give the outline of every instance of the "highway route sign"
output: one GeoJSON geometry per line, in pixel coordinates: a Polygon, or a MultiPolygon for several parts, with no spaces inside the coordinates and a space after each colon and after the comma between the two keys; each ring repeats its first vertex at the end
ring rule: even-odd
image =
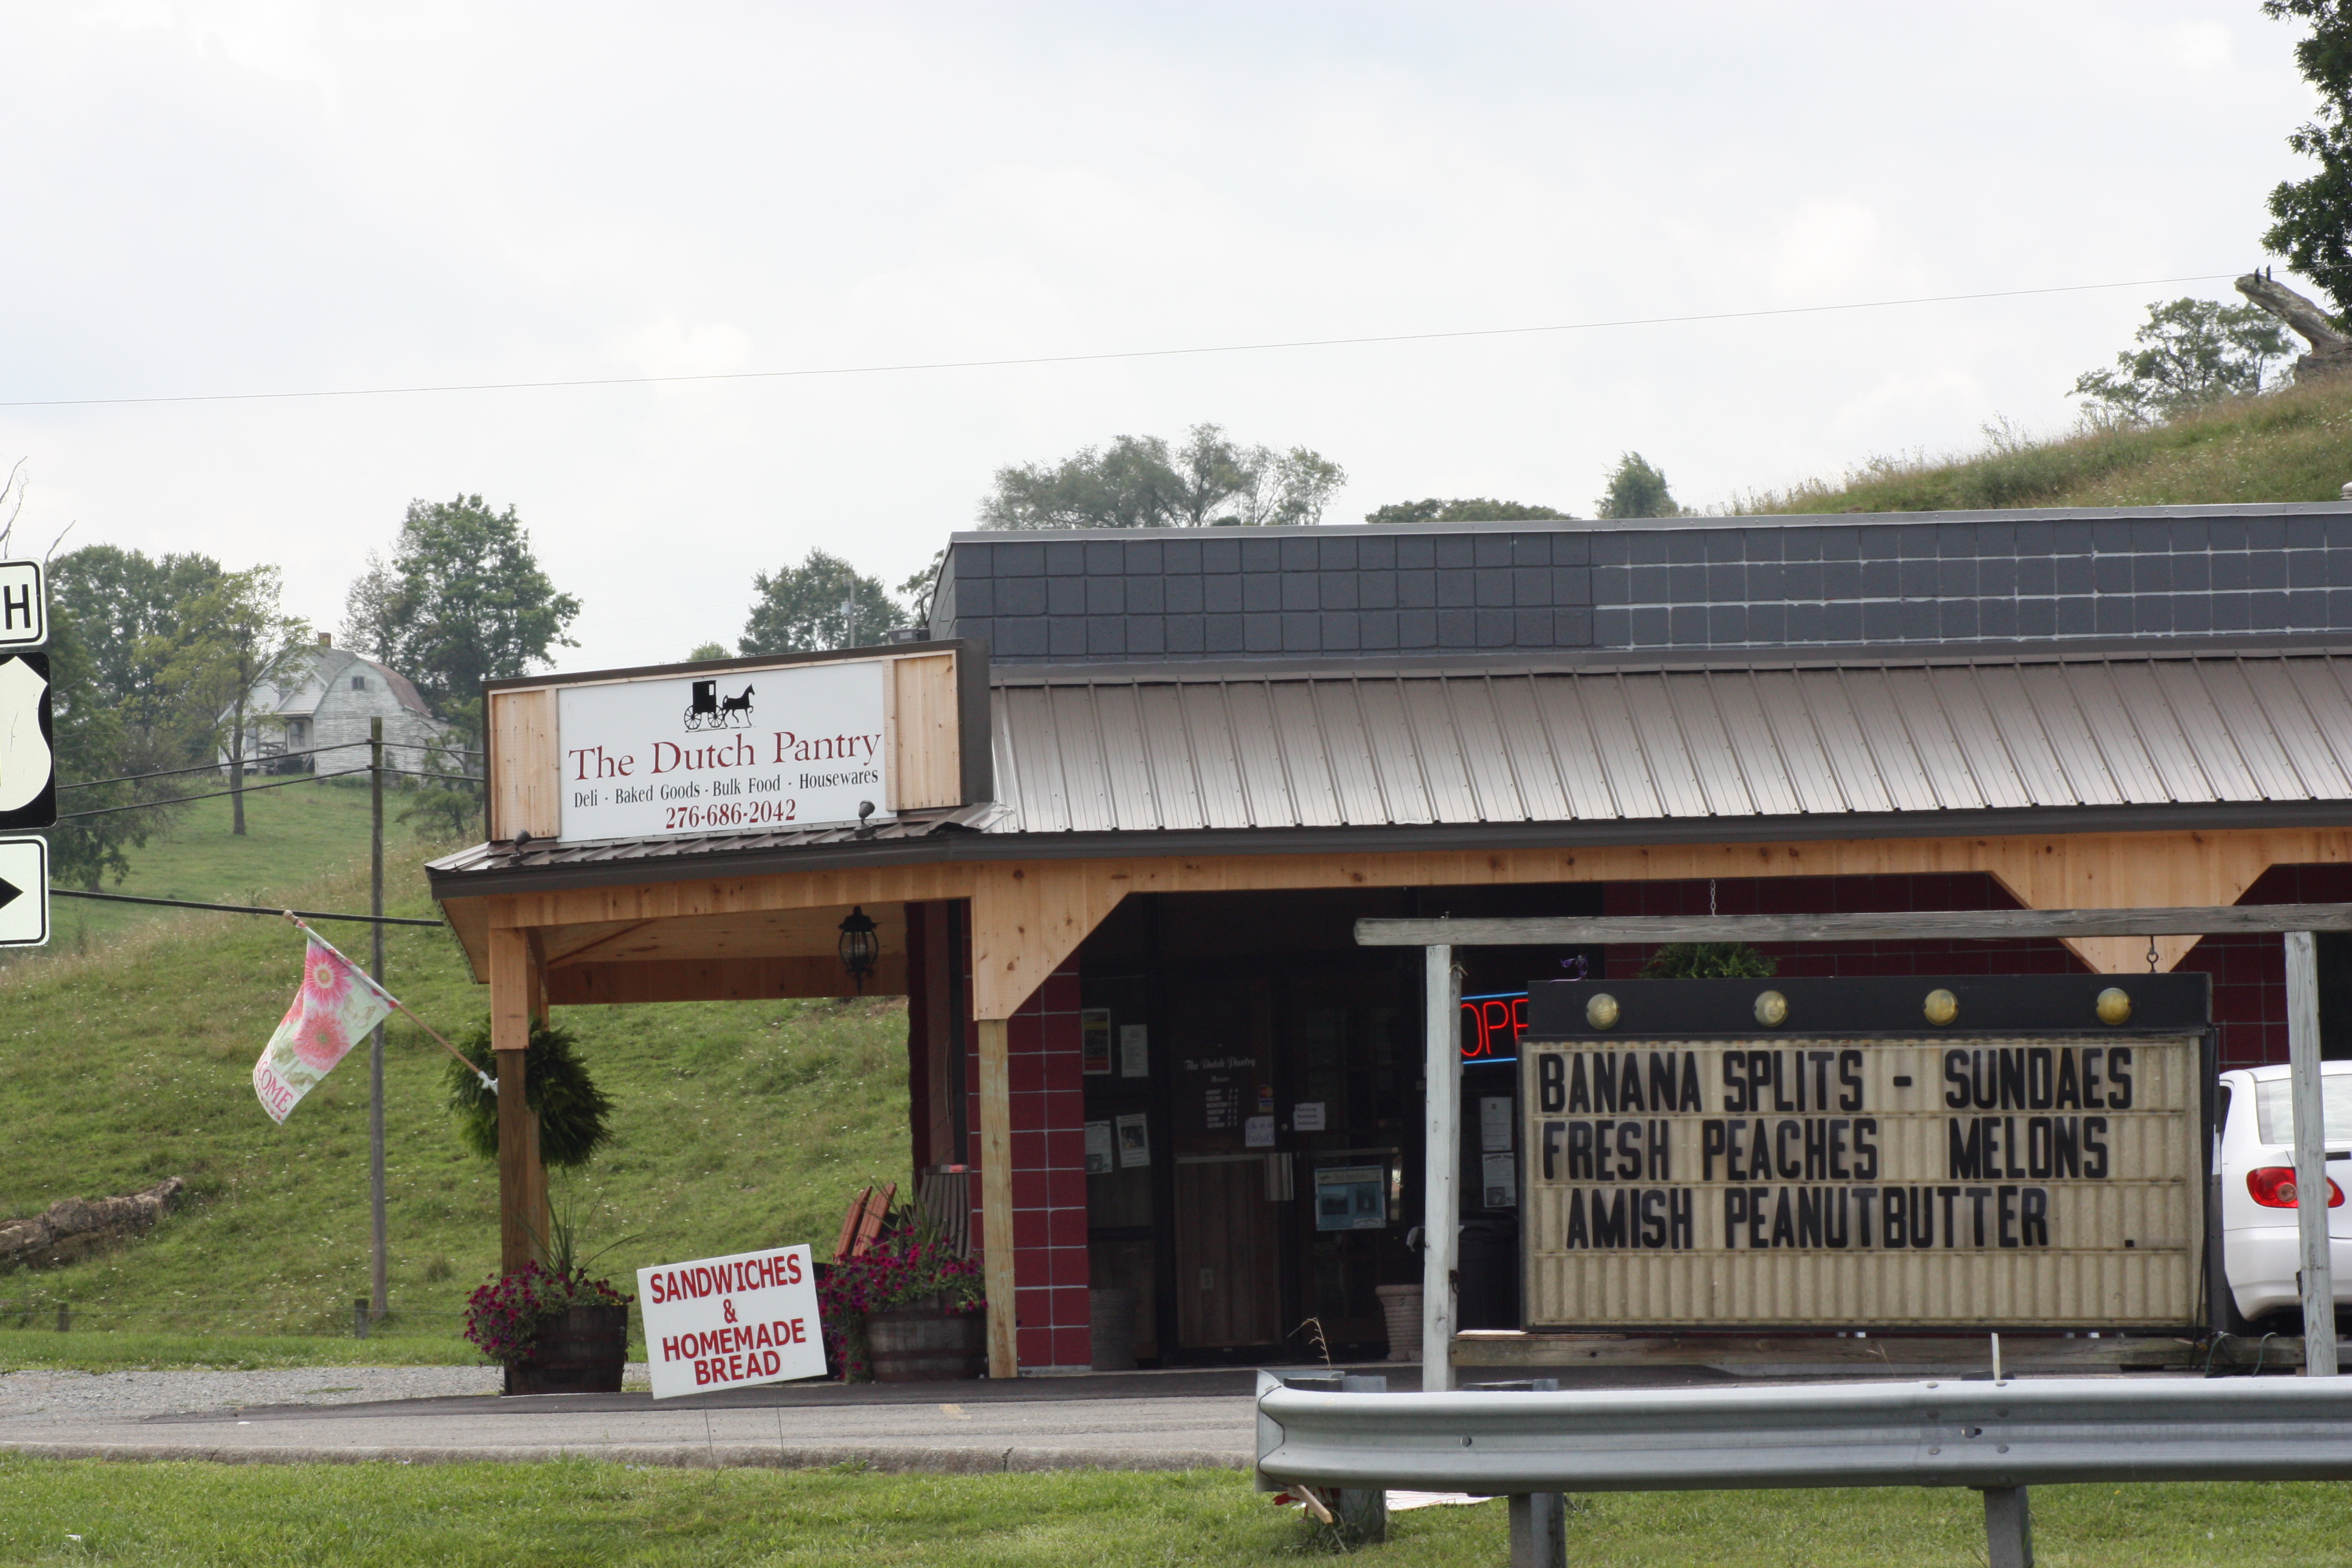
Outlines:
{"type": "Polygon", "coordinates": [[[41,563],[28,560],[0,560],[0,647],[32,647],[46,642],[46,603],[41,563]]]}
{"type": "Polygon", "coordinates": [[[47,944],[49,935],[49,905],[47,870],[47,845],[40,837],[0,837],[0,947],[36,946],[47,944]]]}
{"type": "Polygon", "coordinates": [[[52,827],[58,816],[48,656],[40,652],[0,653],[0,833],[52,827]]]}

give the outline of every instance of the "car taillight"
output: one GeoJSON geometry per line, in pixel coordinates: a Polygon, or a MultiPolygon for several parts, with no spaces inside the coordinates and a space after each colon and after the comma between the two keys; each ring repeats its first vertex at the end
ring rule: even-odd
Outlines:
{"type": "MultiPolygon", "coordinates": [[[[2276,1208],[2294,1208],[2298,1206],[2295,1171],[2290,1167],[2273,1166],[2254,1169],[2247,1173],[2247,1185],[2253,1201],[2259,1205],[2276,1208]]],[[[2330,1208],[2342,1206],[2346,1201],[2344,1193],[2332,1177],[2328,1183],[2330,1208]]]]}

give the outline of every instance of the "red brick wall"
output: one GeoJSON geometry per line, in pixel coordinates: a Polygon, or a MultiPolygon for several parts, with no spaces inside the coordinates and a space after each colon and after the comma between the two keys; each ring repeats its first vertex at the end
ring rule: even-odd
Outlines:
{"type": "MultiPolygon", "coordinates": [[[[2207,938],[2197,944],[2178,967],[2181,972],[2202,971],[2214,976],[2214,1014],[2221,1029],[2220,1056],[2222,1068],[2261,1065],[2287,1060],[2283,939],[2273,935],[2235,935],[2207,938]]],[[[2260,878],[2238,902],[2244,904],[2291,902],[2352,902],[2352,866],[2275,867],[2260,878]]]]}
{"type": "MultiPolygon", "coordinates": [[[[1018,1359],[1024,1369],[1089,1367],[1091,1361],[1087,1233],[1078,970],[1074,960],[1045,981],[1008,1024],[1018,1359]]],[[[966,1083],[971,1087],[968,1110],[974,1155],[979,1156],[977,1026],[969,1030],[966,1083]]],[[[974,1180],[972,1231],[976,1251],[990,1245],[978,1206],[980,1182],[974,1180]]]]}

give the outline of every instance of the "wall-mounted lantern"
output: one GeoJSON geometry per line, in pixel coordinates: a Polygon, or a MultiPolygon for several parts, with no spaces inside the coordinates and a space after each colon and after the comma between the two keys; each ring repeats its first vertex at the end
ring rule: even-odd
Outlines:
{"type": "Polygon", "coordinates": [[[861,995],[865,980],[875,969],[880,948],[876,924],[858,906],[840,923],[837,951],[844,967],[853,976],[861,995]]]}

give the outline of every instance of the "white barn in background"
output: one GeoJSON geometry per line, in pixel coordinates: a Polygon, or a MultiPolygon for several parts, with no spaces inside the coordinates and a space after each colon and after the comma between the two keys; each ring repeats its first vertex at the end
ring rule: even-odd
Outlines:
{"type": "MultiPolygon", "coordinates": [[[[287,755],[338,746],[303,761],[321,775],[363,772],[369,763],[366,742],[373,720],[382,718],[389,766],[466,772],[463,756],[450,754],[465,745],[463,731],[434,717],[408,679],[379,663],[332,646],[331,634],[321,632],[315,647],[304,649],[273,678],[256,684],[248,695],[244,751],[247,768],[261,771],[287,755]]],[[[225,768],[232,755],[226,740],[217,756],[225,768]]]]}

